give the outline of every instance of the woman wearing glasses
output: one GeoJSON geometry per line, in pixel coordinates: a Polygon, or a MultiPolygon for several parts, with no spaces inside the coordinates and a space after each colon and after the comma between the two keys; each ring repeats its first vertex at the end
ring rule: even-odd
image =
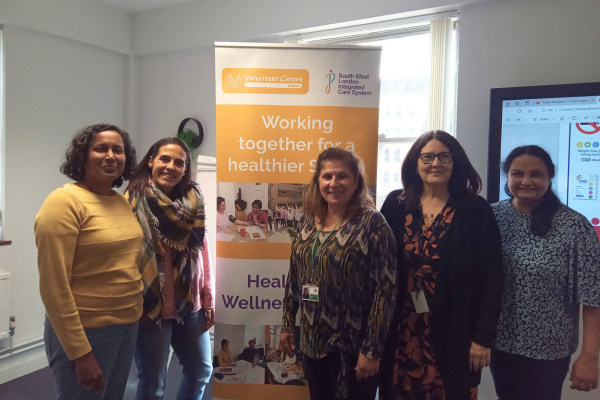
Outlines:
{"type": "Polygon", "coordinates": [[[497,322],[501,307],[503,278],[500,232],[491,208],[479,194],[481,180],[457,140],[448,133],[441,131],[429,131],[418,138],[408,153],[402,167],[402,178],[404,189],[390,193],[381,210],[398,239],[398,295],[396,311],[386,346],[381,393],[381,399],[408,400],[426,399],[437,400],[476,399],[482,369],[489,365],[491,347],[495,339],[497,322]]]}

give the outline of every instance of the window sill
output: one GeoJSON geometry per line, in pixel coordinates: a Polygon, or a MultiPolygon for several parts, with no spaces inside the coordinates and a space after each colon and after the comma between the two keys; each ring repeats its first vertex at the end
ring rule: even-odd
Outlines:
{"type": "Polygon", "coordinates": [[[12,243],[12,241],[4,241],[0,240],[0,246],[9,245],[13,244],[12,243]]]}

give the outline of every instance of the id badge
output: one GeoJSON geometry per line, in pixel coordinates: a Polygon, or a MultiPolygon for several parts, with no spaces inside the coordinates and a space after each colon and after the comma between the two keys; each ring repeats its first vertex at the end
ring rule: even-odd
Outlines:
{"type": "Polygon", "coordinates": [[[303,285],[302,288],[302,300],[305,301],[309,301],[318,302],[319,300],[319,289],[317,286],[309,285],[303,285]]]}
{"type": "Polygon", "coordinates": [[[425,294],[422,290],[417,292],[411,292],[411,296],[417,313],[422,313],[429,312],[429,310],[425,294]]]}

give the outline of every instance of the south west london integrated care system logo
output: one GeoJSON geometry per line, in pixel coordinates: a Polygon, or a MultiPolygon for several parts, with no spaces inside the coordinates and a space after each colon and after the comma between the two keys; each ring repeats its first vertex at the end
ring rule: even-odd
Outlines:
{"type": "Polygon", "coordinates": [[[330,70],[328,74],[324,76],[327,80],[327,84],[325,87],[325,91],[327,94],[331,93],[332,89],[335,91],[337,86],[337,95],[354,96],[372,96],[373,92],[369,90],[371,85],[370,74],[354,72],[338,72],[337,74],[330,70]]]}
{"type": "Polygon", "coordinates": [[[331,69],[328,74],[324,77],[328,79],[328,83],[325,89],[326,93],[330,93],[331,89],[331,83],[334,82],[336,76],[335,74],[331,69]]]}

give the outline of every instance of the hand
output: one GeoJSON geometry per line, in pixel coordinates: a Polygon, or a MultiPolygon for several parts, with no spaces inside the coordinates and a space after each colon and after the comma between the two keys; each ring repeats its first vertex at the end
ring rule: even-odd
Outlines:
{"type": "Polygon", "coordinates": [[[282,332],[280,336],[280,340],[283,346],[283,349],[285,353],[292,357],[294,353],[295,347],[295,340],[294,333],[284,333],[282,332]]]}
{"type": "Polygon", "coordinates": [[[490,361],[491,349],[481,346],[474,342],[472,342],[470,353],[470,371],[477,371],[481,370],[485,367],[489,367],[490,361]]]}
{"type": "Polygon", "coordinates": [[[76,359],[75,370],[80,384],[88,390],[100,393],[104,390],[105,383],[102,372],[92,352],[91,351],[83,356],[76,359]]]}
{"type": "Polygon", "coordinates": [[[205,311],[206,319],[206,323],[205,332],[209,330],[215,323],[215,309],[213,308],[206,308],[205,311]]]}
{"type": "Polygon", "coordinates": [[[599,372],[598,359],[595,359],[581,355],[574,363],[572,367],[570,377],[569,379],[572,383],[570,387],[572,389],[580,391],[589,391],[598,387],[599,372]]]}
{"type": "Polygon", "coordinates": [[[357,374],[357,380],[366,379],[371,377],[376,374],[379,370],[380,360],[372,360],[368,358],[361,353],[358,360],[355,370],[357,374]]]}

